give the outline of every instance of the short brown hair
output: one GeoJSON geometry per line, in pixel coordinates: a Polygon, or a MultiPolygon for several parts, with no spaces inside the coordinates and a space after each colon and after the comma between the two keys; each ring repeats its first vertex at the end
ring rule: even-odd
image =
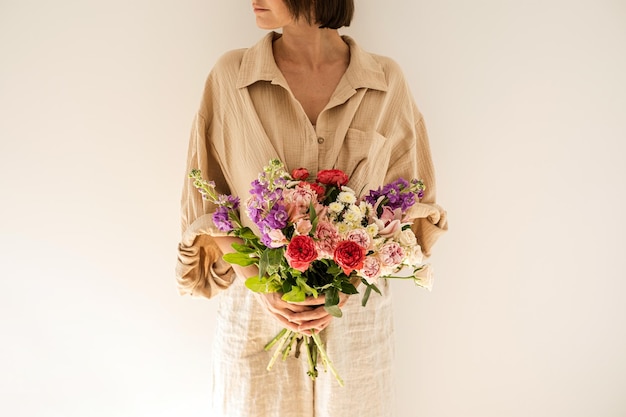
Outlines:
{"type": "Polygon", "coordinates": [[[342,27],[350,25],[354,12],[354,4],[353,0],[284,0],[285,4],[288,8],[296,20],[302,17],[308,22],[312,24],[312,12],[314,7],[315,19],[320,28],[338,29],[342,27]]]}

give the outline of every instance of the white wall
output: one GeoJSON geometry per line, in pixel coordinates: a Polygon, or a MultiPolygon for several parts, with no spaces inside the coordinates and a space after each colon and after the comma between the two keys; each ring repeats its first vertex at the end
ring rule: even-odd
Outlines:
{"type": "MultiPolygon", "coordinates": [[[[396,282],[398,417],[624,416],[626,376],[626,275],[622,263],[626,230],[624,197],[626,122],[626,3],[618,0],[439,1],[357,0],[357,19],[348,31],[365,49],[394,57],[403,66],[428,125],[438,174],[440,202],[450,211],[450,232],[438,244],[433,258],[438,277],[432,294],[396,282]]],[[[215,303],[178,297],[174,287],[173,268],[179,232],[178,207],[188,132],[207,71],[224,50],[251,45],[261,36],[247,1],[218,2],[195,0],[73,1],[1,0],[0,9],[0,414],[10,416],[205,416],[209,355],[215,303]]]]}

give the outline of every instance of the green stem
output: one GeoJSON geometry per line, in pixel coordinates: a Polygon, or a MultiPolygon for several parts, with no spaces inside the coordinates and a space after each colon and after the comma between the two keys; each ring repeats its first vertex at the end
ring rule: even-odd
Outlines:
{"type": "Polygon", "coordinates": [[[275,336],[270,342],[265,345],[264,350],[269,351],[276,343],[288,330],[285,328],[275,336]]]}
{"type": "Polygon", "coordinates": [[[289,337],[289,341],[286,346],[283,350],[282,358],[283,362],[287,357],[292,349],[292,347],[294,343],[295,338],[297,334],[298,333],[292,332],[291,336],[289,337]]]}
{"type": "Polygon", "coordinates": [[[277,358],[280,354],[282,350],[282,348],[286,341],[291,335],[292,331],[287,331],[283,337],[281,338],[277,348],[276,349],[266,369],[270,371],[277,358]]]}
{"type": "Polygon", "coordinates": [[[323,359],[326,363],[332,374],[334,375],[340,386],[344,387],[344,381],[342,380],[334,366],[330,360],[325,350],[322,342],[319,336],[319,333],[312,333],[311,337],[315,343],[319,352],[323,359]]]}
{"type": "Polygon", "coordinates": [[[300,334],[299,333],[296,344],[295,357],[298,358],[299,358],[300,354],[300,349],[302,344],[304,340],[304,336],[300,334]]]}
{"type": "MultiPolygon", "coordinates": [[[[304,342],[305,349],[306,351],[306,355],[309,365],[309,371],[306,373],[312,378],[310,379],[315,380],[318,374],[316,369],[315,362],[313,362],[312,353],[312,352],[309,345],[309,340],[308,340],[304,342]]],[[[308,336],[307,339],[309,339],[308,336]]]]}

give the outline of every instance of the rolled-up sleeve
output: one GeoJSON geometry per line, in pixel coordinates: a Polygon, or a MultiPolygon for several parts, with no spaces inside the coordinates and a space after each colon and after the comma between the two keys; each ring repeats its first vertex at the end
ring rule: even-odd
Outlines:
{"type": "Polygon", "coordinates": [[[226,289],[232,282],[235,277],[231,266],[221,258],[222,254],[215,242],[211,233],[214,228],[210,215],[203,215],[195,221],[186,229],[178,246],[178,259],[176,267],[177,286],[180,294],[184,295],[188,294],[192,296],[210,298],[222,290],[226,289]]]}
{"type": "Polygon", "coordinates": [[[187,177],[191,169],[200,169],[205,179],[215,182],[217,192],[226,194],[230,193],[216,152],[211,143],[211,135],[216,133],[211,125],[210,114],[212,114],[213,98],[210,78],[208,79],[200,111],[194,120],[189,143],[187,162],[181,202],[181,221],[182,237],[178,247],[178,255],[176,269],[176,281],[178,290],[181,295],[210,298],[226,288],[233,282],[235,275],[231,266],[222,259],[222,254],[213,237],[225,235],[215,227],[211,217],[216,207],[204,199],[193,185],[193,180],[187,177]]]}
{"type": "Polygon", "coordinates": [[[432,248],[435,243],[442,234],[448,230],[447,214],[445,210],[436,203],[436,187],[435,174],[428,137],[423,118],[418,111],[417,121],[415,126],[416,142],[417,178],[422,179],[426,187],[424,195],[420,202],[415,207],[416,220],[415,220],[412,228],[416,235],[419,243],[425,256],[430,256],[432,248]]]}
{"type": "Polygon", "coordinates": [[[412,178],[422,179],[426,187],[422,200],[413,206],[411,216],[414,220],[412,228],[425,256],[430,256],[433,245],[448,228],[447,215],[446,211],[436,203],[436,189],[435,172],[432,159],[428,135],[422,115],[413,102],[412,125],[407,127],[399,146],[395,150],[387,177],[387,182],[393,181],[400,177],[407,179],[412,178]]]}

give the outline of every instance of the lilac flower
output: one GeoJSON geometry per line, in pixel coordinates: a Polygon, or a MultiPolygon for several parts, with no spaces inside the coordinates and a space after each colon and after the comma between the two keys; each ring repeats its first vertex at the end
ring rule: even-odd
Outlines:
{"type": "Polygon", "coordinates": [[[374,190],[370,190],[368,196],[367,194],[364,198],[366,202],[372,205],[375,205],[378,199],[379,196],[380,198],[380,194],[378,191],[374,190]]]}
{"type": "Polygon", "coordinates": [[[253,203],[251,199],[248,203],[247,208],[247,214],[252,221],[256,224],[259,225],[259,224],[262,219],[263,212],[262,208],[254,204],[253,203]]]}
{"type": "Polygon", "coordinates": [[[287,223],[289,216],[284,205],[280,204],[275,204],[271,209],[267,215],[265,219],[268,226],[273,229],[281,229],[287,226],[287,223]]]}
{"type": "Polygon", "coordinates": [[[220,194],[217,199],[216,204],[222,207],[225,207],[231,210],[237,210],[239,207],[239,198],[235,196],[229,195],[220,194]]]}
{"type": "Polygon", "coordinates": [[[261,235],[261,239],[260,239],[262,244],[269,248],[270,247],[272,247],[272,239],[270,235],[262,232],[261,235]]]}
{"type": "Polygon", "coordinates": [[[401,207],[403,211],[405,211],[415,204],[416,200],[415,199],[415,194],[411,193],[412,194],[407,194],[407,195],[403,201],[403,202],[401,207]]]}
{"type": "Polygon", "coordinates": [[[223,232],[228,232],[233,229],[233,225],[229,217],[229,209],[223,206],[219,206],[213,214],[212,218],[214,223],[219,230],[223,232]]]}
{"type": "Polygon", "coordinates": [[[260,198],[262,198],[265,193],[267,189],[265,185],[263,184],[257,179],[258,180],[254,180],[251,184],[252,188],[250,189],[250,193],[252,197],[256,196],[260,198]]]}
{"type": "Polygon", "coordinates": [[[425,187],[423,181],[417,179],[413,179],[411,182],[411,187],[413,190],[417,190],[417,195],[418,199],[422,199],[424,197],[424,193],[425,187]]]}
{"type": "Polygon", "coordinates": [[[283,191],[283,189],[276,189],[272,191],[265,197],[269,200],[272,201],[277,201],[281,199],[282,199],[283,191]]]}
{"type": "Polygon", "coordinates": [[[407,210],[416,203],[415,195],[420,199],[423,195],[423,183],[418,180],[412,180],[411,183],[401,178],[400,178],[395,181],[377,189],[378,190],[370,190],[369,194],[364,198],[368,203],[375,205],[382,196],[382,203],[393,210],[400,208],[403,212],[407,210]]]}

